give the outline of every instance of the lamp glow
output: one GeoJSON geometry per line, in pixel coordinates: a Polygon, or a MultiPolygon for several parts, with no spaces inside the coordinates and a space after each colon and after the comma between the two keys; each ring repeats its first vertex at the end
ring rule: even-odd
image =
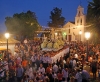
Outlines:
{"type": "Polygon", "coordinates": [[[54,34],[57,35],[57,33],[54,34]]]}
{"type": "Polygon", "coordinates": [[[7,39],[11,36],[10,35],[9,33],[5,33],[6,40],[7,39]]]}
{"type": "Polygon", "coordinates": [[[81,29],[79,32],[80,36],[82,33],[81,29]]]}
{"type": "Polygon", "coordinates": [[[85,38],[88,40],[90,37],[90,32],[86,32],[85,34],[85,38]]]}

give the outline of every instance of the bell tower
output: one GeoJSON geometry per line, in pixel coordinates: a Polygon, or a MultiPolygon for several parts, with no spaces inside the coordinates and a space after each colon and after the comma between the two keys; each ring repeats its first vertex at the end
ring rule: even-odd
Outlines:
{"type": "Polygon", "coordinates": [[[84,34],[86,22],[86,15],[84,13],[84,9],[80,4],[77,9],[77,12],[75,17],[75,21],[76,33],[76,37],[77,35],[79,39],[79,36],[81,36],[80,39],[80,41],[84,41],[84,34]],[[81,34],[79,33],[81,30],[82,33],[81,34]]]}
{"type": "Polygon", "coordinates": [[[83,7],[79,5],[77,9],[77,13],[75,19],[75,25],[77,26],[81,25],[85,26],[86,22],[86,16],[84,14],[84,8],[83,7]]]}

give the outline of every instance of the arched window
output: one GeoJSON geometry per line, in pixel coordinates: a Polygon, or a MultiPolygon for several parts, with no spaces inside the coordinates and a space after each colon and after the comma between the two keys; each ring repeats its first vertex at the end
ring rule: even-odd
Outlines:
{"type": "Polygon", "coordinates": [[[78,16],[80,16],[80,10],[78,13],[78,16]]]}
{"type": "Polygon", "coordinates": [[[77,26],[79,23],[79,18],[77,21],[77,26]]]}
{"type": "Polygon", "coordinates": [[[80,24],[81,26],[82,24],[82,19],[81,17],[80,24]]]}
{"type": "Polygon", "coordinates": [[[70,27],[69,29],[69,34],[70,32],[70,27]]]}

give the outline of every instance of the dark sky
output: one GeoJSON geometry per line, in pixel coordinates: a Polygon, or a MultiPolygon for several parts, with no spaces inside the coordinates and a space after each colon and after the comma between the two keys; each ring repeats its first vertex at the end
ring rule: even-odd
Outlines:
{"type": "MultiPolygon", "coordinates": [[[[50,13],[50,11],[52,11],[54,7],[62,8],[62,17],[63,15],[66,19],[66,23],[68,21],[74,21],[74,18],[76,14],[77,8],[80,4],[80,0],[0,0],[0,32],[4,32],[6,29],[6,27],[4,23],[5,21],[5,17],[10,16],[14,16],[12,15],[16,13],[27,12],[29,10],[30,10],[36,13],[37,19],[38,17],[38,22],[39,22],[41,26],[47,26],[47,22],[51,20],[49,19],[50,13]]],[[[84,9],[85,15],[87,10],[88,1],[92,1],[90,0],[81,0],[81,4],[84,8],[84,9]]]]}

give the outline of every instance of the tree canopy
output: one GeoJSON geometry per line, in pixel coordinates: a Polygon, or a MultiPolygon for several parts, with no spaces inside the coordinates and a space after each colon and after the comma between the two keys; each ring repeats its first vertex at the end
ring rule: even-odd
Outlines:
{"type": "Polygon", "coordinates": [[[11,34],[15,34],[16,35],[25,37],[25,36],[29,38],[29,37],[33,37],[34,32],[41,29],[41,27],[38,22],[37,19],[37,18],[34,12],[28,11],[25,13],[24,12],[17,14],[19,13],[14,14],[13,17],[6,17],[5,20],[6,18],[5,24],[7,28],[7,31],[11,33],[11,34]]]}
{"type": "Polygon", "coordinates": [[[93,33],[94,37],[96,37],[97,40],[100,34],[100,0],[91,0],[93,1],[89,2],[87,12],[87,24],[90,24],[92,26],[87,30],[89,30],[93,33]]]}
{"type": "Polygon", "coordinates": [[[50,12],[51,14],[50,19],[52,20],[48,22],[48,26],[51,27],[58,28],[63,26],[65,22],[65,18],[61,15],[62,13],[62,9],[60,9],[56,7],[50,12]]]}

